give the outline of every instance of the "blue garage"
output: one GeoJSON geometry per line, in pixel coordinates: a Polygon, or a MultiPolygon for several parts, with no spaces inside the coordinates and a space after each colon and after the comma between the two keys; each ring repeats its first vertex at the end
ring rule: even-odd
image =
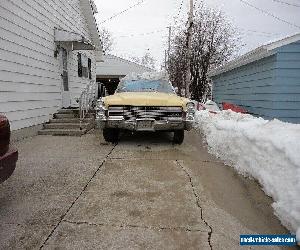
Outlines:
{"type": "Polygon", "coordinates": [[[229,102],[243,107],[253,114],[268,119],[276,118],[285,121],[295,123],[300,123],[300,33],[292,36],[260,47],[215,70],[211,71],[209,75],[213,82],[213,100],[221,106],[222,102],[229,102]]]}

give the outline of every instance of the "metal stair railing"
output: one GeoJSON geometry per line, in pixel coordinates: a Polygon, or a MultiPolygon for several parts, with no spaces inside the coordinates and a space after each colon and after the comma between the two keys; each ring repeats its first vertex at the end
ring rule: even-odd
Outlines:
{"type": "Polygon", "coordinates": [[[79,106],[80,126],[80,130],[82,130],[82,124],[87,114],[91,111],[94,106],[96,102],[97,94],[97,86],[96,81],[90,81],[92,82],[88,83],[84,90],[82,92],[80,96],[79,102],[79,106]]]}

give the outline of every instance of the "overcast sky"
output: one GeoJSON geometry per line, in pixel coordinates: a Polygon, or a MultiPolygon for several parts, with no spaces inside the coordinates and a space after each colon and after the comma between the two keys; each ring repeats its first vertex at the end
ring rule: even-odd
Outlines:
{"type": "MultiPolygon", "coordinates": [[[[113,34],[115,43],[112,54],[127,57],[136,56],[140,57],[148,50],[157,61],[157,66],[162,63],[164,56],[168,34],[167,26],[174,26],[174,17],[178,16],[182,0],[148,0],[123,14],[104,23],[101,23],[115,14],[141,1],[142,0],[95,0],[98,10],[97,19],[99,27],[105,27],[113,34]]],[[[209,6],[223,11],[229,19],[242,35],[242,43],[246,45],[240,53],[243,53],[267,42],[276,39],[300,32],[300,28],[282,22],[255,9],[248,6],[239,0],[205,0],[204,2],[209,6]]],[[[273,14],[278,17],[296,25],[300,27],[300,4],[300,0],[243,0],[273,14]],[[288,5],[281,2],[293,4],[299,7],[288,5]]],[[[189,0],[183,0],[183,5],[180,12],[180,17],[184,19],[187,15],[189,0]]]]}

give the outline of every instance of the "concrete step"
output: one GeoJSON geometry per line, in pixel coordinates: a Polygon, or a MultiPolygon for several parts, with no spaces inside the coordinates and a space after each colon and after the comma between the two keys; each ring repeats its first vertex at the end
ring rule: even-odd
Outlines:
{"type": "Polygon", "coordinates": [[[58,113],[61,114],[79,114],[79,109],[62,109],[58,110],[58,113]]]}
{"type": "Polygon", "coordinates": [[[87,131],[86,129],[81,130],[79,129],[43,129],[45,130],[41,130],[37,133],[40,135],[44,135],[61,136],[80,136],[84,135],[87,131]]]}
{"type": "Polygon", "coordinates": [[[88,113],[88,115],[87,113],[85,117],[88,118],[94,118],[95,117],[95,113],[88,113]]]}
{"type": "MultiPolygon", "coordinates": [[[[61,119],[50,119],[50,121],[48,122],[53,123],[78,123],[80,122],[79,118],[65,118],[61,119]]],[[[86,118],[88,119],[84,119],[84,123],[91,123],[95,120],[91,118],[86,118]]]]}
{"type": "Polygon", "coordinates": [[[77,118],[79,117],[78,114],[74,114],[70,113],[64,114],[57,113],[52,116],[57,119],[62,119],[66,118],[68,119],[73,118],[77,118]]]}
{"type": "MultiPolygon", "coordinates": [[[[80,127],[80,123],[48,123],[44,124],[44,129],[79,129],[80,127]]],[[[82,123],[81,125],[83,129],[86,129],[90,127],[92,125],[89,123],[82,123]]]]}
{"type": "MultiPolygon", "coordinates": [[[[79,118],[79,114],[73,113],[57,113],[53,115],[54,118],[59,119],[63,119],[68,118],[66,119],[75,118],[79,118]]],[[[88,118],[93,118],[96,116],[93,114],[89,113],[88,115],[87,113],[85,117],[88,118]]]]}

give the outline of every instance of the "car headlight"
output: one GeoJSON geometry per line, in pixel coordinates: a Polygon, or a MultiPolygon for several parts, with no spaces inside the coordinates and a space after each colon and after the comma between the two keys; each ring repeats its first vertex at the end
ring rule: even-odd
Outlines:
{"type": "Polygon", "coordinates": [[[106,118],[106,113],[105,115],[106,110],[105,108],[105,104],[103,100],[104,99],[99,99],[96,104],[96,119],[100,119],[102,120],[106,118]]]}
{"type": "Polygon", "coordinates": [[[105,105],[103,99],[98,99],[100,100],[97,100],[96,106],[96,110],[99,111],[104,110],[105,109],[105,105]]]}
{"type": "Polygon", "coordinates": [[[187,106],[186,116],[187,120],[194,120],[195,110],[195,104],[193,102],[189,102],[188,104],[187,102],[186,108],[187,106]]]}
{"type": "Polygon", "coordinates": [[[188,104],[187,102],[186,108],[187,106],[187,111],[190,110],[194,110],[195,108],[195,104],[193,102],[189,102],[188,104]]]}

